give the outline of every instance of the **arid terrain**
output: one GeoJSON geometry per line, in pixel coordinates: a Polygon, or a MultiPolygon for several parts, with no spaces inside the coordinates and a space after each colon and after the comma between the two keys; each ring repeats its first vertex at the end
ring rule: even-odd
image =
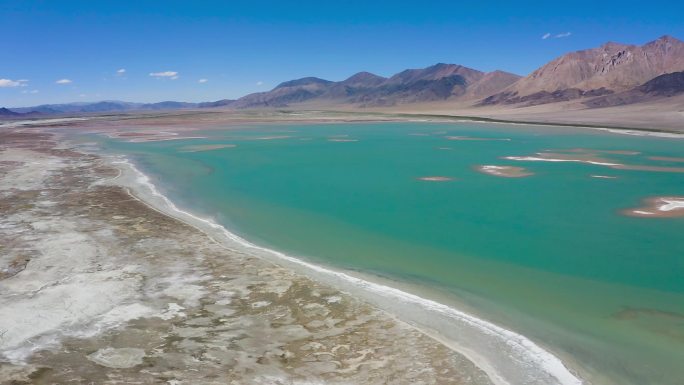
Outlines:
{"type": "Polygon", "coordinates": [[[119,171],[97,156],[84,154],[65,147],[43,128],[4,128],[0,134],[0,207],[3,214],[0,223],[1,264],[0,273],[0,351],[0,377],[2,384],[120,384],[124,383],[227,384],[361,383],[366,384],[490,384],[488,377],[465,358],[404,323],[356,299],[260,259],[221,246],[196,229],[151,209],[115,183],[119,171]]]}

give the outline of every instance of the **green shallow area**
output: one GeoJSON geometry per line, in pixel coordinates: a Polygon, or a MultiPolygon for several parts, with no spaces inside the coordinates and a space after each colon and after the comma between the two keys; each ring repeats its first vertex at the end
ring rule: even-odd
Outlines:
{"type": "Polygon", "coordinates": [[[682,384],[684,371],[684,218],[641,218],[624,216],[622,210],[641,206],[643,198],[658,196],[684,196],[684,173],[627,170],[574,162],[507,161],[506,156],[533,156],[542,151],[581,156],[593,156],[616,163],[681,168],[682,162],[648,159],[652,156],[684,158],[684,139],[627,136],[579,129],[467,123],[347,123],[343,124],[273,124],[192,132],[203,139],[134,143],[98,137],[105,151],[129,155],[170,197],[184,207],[212,217],[248,240],[329,266],[364,272],[424,287],[444,301],[463,304],[485,318],[523,334],[548,347],[598,383],[625,384],[682,384]],[[534,174],[524,178],[505,178],[478,172],[478,165],[522,166],[534,174]],[[200,151],[203,145],[228,144],[236,146],[200,151]],[[434,182],[419,179],[431,176],[449,177],[450,181],[434,182]],[[615,179],[596,178],[591,175],[611,176],[615,179]]]}

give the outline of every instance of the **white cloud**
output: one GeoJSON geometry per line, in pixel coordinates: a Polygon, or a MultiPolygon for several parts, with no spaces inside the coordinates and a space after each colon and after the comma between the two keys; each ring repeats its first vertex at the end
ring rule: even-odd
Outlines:
{"type": "Polygon", "coordinates": [[[204,78],[200,79],[199,78],[198,83],[204,83],[208,82],[208,79],[204,78]]]}
{"type": "Polygon", "coordinates": [[[68,84],[72,83],[72,80],[68,79],[61,79],[54,82],[57,84],[62,84],[60,85],[68,84]]]}
{"type": "Polygon", "coordinates": [[[149,76],[159,78],[169,78],[173,80],[178,79],[178,72],[174,71],[165,71],[161,72],[153,72],[149,74],[149,76]]]}
{"type": "Polygon", "coordinates": [[[124,75],[126,73],[126,69],[122,68],[120,69],[119,69],[116,71],[117,75],[124,75]]]}
{"type": "Polygon", "coordinates": [[[4,79],[0,78],[0,88],[19,87],[23,87],[27,86],[26,82],[28,82],[28,80],[22,79],[18,80],[4,79]]]}
{"type": "Polygon", "coordinates": [[[263,81],[259,81],[255,83],[257,84],[255,85],[260,86],[264,84],[263,81]]]}
{"type": "Polygon", "coordinates": [[[37,90],[25,90],[20,93],[25,94],[36,94],[40,92],[37,90]]]}
{"type": "Polygon", "coordinates": [[[552,36],[551,33],[546,33],[540,38],[544,40],[545,40],[552,36]]]}
{"type": "Polygon", "coordinates": [[[562,33],[555,35],[555,38],[562,38],[571,36],[573,34],[570,32],[566,32],[562,33]]]}

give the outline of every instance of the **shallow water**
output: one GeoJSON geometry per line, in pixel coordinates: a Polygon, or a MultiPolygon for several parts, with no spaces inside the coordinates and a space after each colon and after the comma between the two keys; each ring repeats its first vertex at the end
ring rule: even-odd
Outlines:
{"type": "Polygon", "coordinates": [[[181,206],[209,215],[251,241],[326,265],[373,274],[426,288],[441,300],[459,304],[493,322],[526,335],[556,353],[572,367],[596,383],[625,384],[680,384],[684,374],[684,231],[684,218],[638,218],[625,216],[620,211],[640,206],[643,197],[684,195],[684,173],[629,170],[582,163],[529,162],[501,159],[508,156],[527,157],[543,151],[588,157],[587,151],[569,151],[576,149],[631,151],[639,154],[595,152],[589,157],[621,164],[682,167],[681,163],[651,160],[646,157],[683,157],[684,140],[626,136],[576,129],[475,124],[399,123],[351,123],[347,124],[270,125],[192,132],[207,139],[130,143],[120,139],[98,138],[105,150],[129,155],[181,206]],[[503,165],[524,167],[535,175],[522,178],[505,178],[477,172],[479,165],[503,165]],[[426,181],[419,178],[439,176],[451,179],[446,181],[426,181]],[[595,178],[591,175],[613,176],[617,179],[595,178]],[[229,143],[235,147],[212,146],[229,143]]]}

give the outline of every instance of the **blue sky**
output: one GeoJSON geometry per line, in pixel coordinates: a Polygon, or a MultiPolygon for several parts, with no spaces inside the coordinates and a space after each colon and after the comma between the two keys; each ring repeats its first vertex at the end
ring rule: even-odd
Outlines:
{"type": "Polygon", "coordinates": [[[403,69],[424,67],[439,62],[455,63],[486,71],[500,69],[524,75],[550,60],[568,51],[598,46],[607,41],[642,44],[667,33],[684,40],[684,6],[678,1],[546,1],[542,2],[450,1],[219,1],[94,1],[16,1],[0,0],[0,106],[12,107],[72,101],[120,100],[149,102],[162,100],[205,101],[238,97],[251,92],[267,90],[283,81],[305,76],[315,76],[338,81],[364,69],[386,77],[403,69]]]}

